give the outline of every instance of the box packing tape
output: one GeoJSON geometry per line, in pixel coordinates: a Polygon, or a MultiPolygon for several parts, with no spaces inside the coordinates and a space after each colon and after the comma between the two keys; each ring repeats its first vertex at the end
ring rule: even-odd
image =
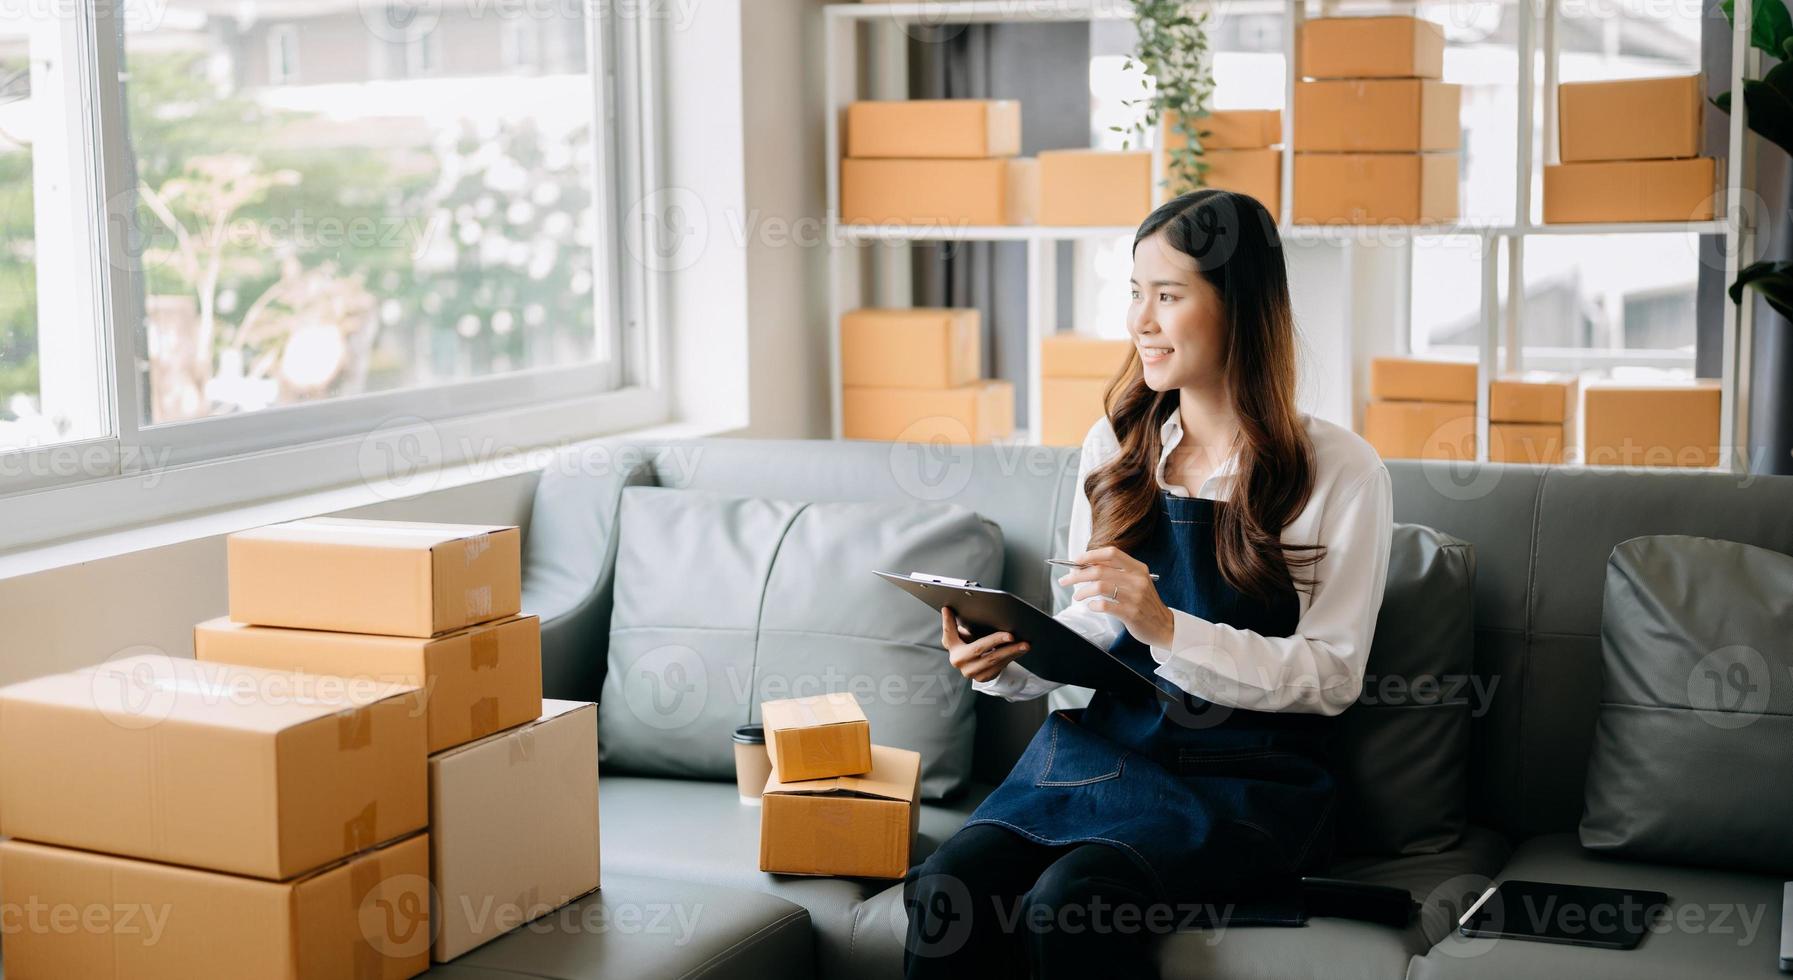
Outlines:
{"type": "Polygon", "coordinates": [[[475,671],[497,667],[499,662],[499,641],[496,629],[484,629],[470,635],[470,668],[475,671]]]}
{"type": "Polygon", "coordinates": [[[481,532],[464,539],[463,553],[466,565],[471,566],[477,558],[490,549],[490,532],[481,532]]]}
{"type": "Polygon", "coordinates": [[[372,732],[372,710],[351,710],[338,713],[338,748],[344,752],[367,747],[371,744],[372,732]]]}
{"type": "Polygon", "coordinates": [[[531,761],[535,754],[535,734],[532,727],[519,730],[514,737],[509,740],[508,755],[508,761],[510,765],[514,765],[531,761]]]}
{"type": "Polygon", "coordinates": [[[470,729],[473,737],[477,738],[499,731],[499,702],[497,697],[489,696],[475,700],[470,707],[470,729]]]}
{"type": "Polygon", "coordinates": [[[379,980],[383,973],[385,954],[375,943],[375,936],[391,934],[398,922],[394,921],[399,910],[380,908],[378,900],[370,907],[369,897],[382,883],[382,863],[375,860],[357,860],[351,857],[349,866],[350,886],[348,898],[352,910],[361,926],[361,935],[354,938],[353,980],[379,980]]]}
{"type": "Polygon", "coordinates": [[[369,803],[357,814],[344,822],[343,829],[344,849],[353,854],[374,846],[377,823],[377,801],[369,803]]]}
{"type": "Polygon", "coordinates": [[[490,618],[493,604],[490,585],[482,585],[467,588],[465,592],[465,600],[466,614],[470,616],[490,618]]]}

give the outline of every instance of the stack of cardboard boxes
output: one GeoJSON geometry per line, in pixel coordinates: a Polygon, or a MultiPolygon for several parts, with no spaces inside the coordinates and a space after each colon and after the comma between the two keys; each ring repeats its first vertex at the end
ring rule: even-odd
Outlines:
{"type": "Polygon", "coordinates": [[[1295,87],[1293,133],[1295,155],[1292,214],[1294,222],[1350,224],[1385,223],[1419,224],[1455,221],[1458,216],[1459,122],[1460,88],[1442,81],[1444,38],[1440,25],[1409,16],[1321,18],[1302,23],[1298,38],[1298,81],[1295,87]]]}
{"type": "Polygon", "coordinates": [[[1021,147],[1019,103],[1008,100],[951,99],[931,100],[861,101],[850,104],[846,113],[845,156],[840,166],[840,218],[845,223],[949,226],[989,226],[1033,224],[1038,195],[1039,168],[1035,160],[1017,157],[1021,147]]]}
{"type": "Polygon", "coordinates": [[[842,402],[842,433],[845,438],[928,442],[981,443],[1012,435],[1014,422],[1014,390],[1008,381],[982,378],[980,317],[977,309],[941,308],[882,309],[868,308],[844,313],[840,327],[842,402]]]}
{"type": "Polygon", "coordinates": [[[1115,375],[1126,365],[1132,344],[1126,339],[1102,339],[1074,333],[1060,333],[1043,338],[1041,345],[1041,443],[1045,445],[1072,446],[1081,445],[1091,426],[1105,414],[1104,395],[1115,375]]]}
{"type": "Polygon", "coordinates": [[[920,754],[913,751],[871,744],[869,723],[853,695],[841,693],[765,702],[760,707],[772,769],[763,793],[759,868],[763,871],[788,874],[899,878],[906,873],[919,818],[920,754]]]}
{"type": "Polygon", "coordinates": [[[1699,155],[1703,140],[1701,76],[1689,76],[1560,84],[1558,90],[1560,163],[1545,166],[1543,190],[1543,220],[1554,223],[1709,220],[1714,216],[1718,177],[1715,159],[1699,155]]]}
{"type": "Polygon", "coordinates": [[[1537,465],[1560,464],[1573,460],[1575,444],[1577,383],[1573,379],[1501,379],[1490,382],[1488,461],[1537,465]]]}
{"type": "MultiPolygon", "coordinates": [[[[1160,144],[1165,149],[1167,169],[1169,154],[1186,146],[1189,140],[1180,130],[1194,129],[1202,150],[1201,160],[1208,166],[1203,178],[1204,186],[1246,194],[1261,202],[1275,219],[1280,220],[1282,113],[1277,109],[1218,110],[1185,123],[1174,113],[1166,113],[1161,127],[1160,144]]],[[[1172,195],[1181,194],[1190,188],[1174,182],[1169,189],[1172,195]]]]}
{"type": "Polygon", "coordinates": [[[1474,460],[1476,456],[1476,424],[1477,368],[1476,364],[1399,358],[1374,358],[1371,364],[1371,401],[1365,408],[1363,435],[1383,458],[1474,460]]]}

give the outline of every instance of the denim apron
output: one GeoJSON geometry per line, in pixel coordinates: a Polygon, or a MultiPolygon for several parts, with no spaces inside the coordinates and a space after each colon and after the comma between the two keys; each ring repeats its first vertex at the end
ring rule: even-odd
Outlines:
{"type": "MultiPolygon", "coordinates": [[[[1159,890],[1161,902],[1230,903],[1227,924],[1303,922],[1297,879],[1325,863],[1331,847],[1334,780],[1323,762],[1329,718],[1317,714],[1257,712],[1223,706],[1189,695],[1181,705],[1164,702],[1143,682],[1134,690],[1097,690],[1087,708],[1052,712],[1003,783],[977,808],[966,824],[997,824],[1041,844],[1103,843],[1129,854],[1159,890]]],[[[1161,491],[1153,534],[1134,556],[1160,576],[1156,586],[1164,604],[1207,620],[1270,636],[1288,636],[1297,626],[1300,602],[1291,587],[1271,601],[1256,600],[1231,588],[1221,576],[1215,556],[1214,517],[1224,503],[1161,491]]],[[[1146,645],[1124,631],[1110,650],[1149,675],[1157,666],[1146,645]]]]}

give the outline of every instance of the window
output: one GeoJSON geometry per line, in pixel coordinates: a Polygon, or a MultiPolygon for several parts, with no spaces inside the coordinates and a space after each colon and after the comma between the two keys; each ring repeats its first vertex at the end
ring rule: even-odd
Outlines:
{"type": "Polygon", "coordinates": [[[297,30],[292,24],[279,24],[270,28],[268,38],[269,79],[271,84],[289,84],[299,81],[299,39],[297,30]]]}

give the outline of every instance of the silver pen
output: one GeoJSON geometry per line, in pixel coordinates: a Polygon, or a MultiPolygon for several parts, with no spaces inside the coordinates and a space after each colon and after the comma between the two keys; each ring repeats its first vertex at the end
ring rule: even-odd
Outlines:
{"type": "MultiPolygon", "coordinates": [[[[1090,567],[1088,563],[1081,563],[1065,559],[1048,558],[1044,560],[1049,564],[1078,568],[1090,567]]],[[[1149,577],[1152,581],[1158,581],[1160,577],[1157,573],[1148,573],[1149,577]]]]}

